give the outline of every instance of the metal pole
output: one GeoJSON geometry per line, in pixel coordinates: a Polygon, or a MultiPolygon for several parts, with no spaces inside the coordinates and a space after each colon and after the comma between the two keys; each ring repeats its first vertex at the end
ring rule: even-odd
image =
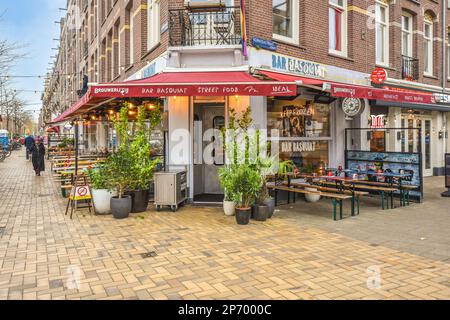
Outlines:
{"type": "Polygon", "coordinates": [[[79,126],[78,122],[76,122],[75,127],[74,148],[75,146],[75,176],[79,175],[78,174],[78,154],[79,134],[79,126]]]}

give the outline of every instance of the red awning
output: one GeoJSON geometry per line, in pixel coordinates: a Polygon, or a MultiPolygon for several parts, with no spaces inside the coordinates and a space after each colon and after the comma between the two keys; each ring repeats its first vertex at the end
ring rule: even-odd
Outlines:
{"type": "Polygon", "coordinates": [[[262,81],[243,71],[237,71],[219,72],[165,72],[149,78],[118,83],[111,83],[95,85],[91,86],[83,98],[54,120],[53,123],[64,121],[68,117],[86,110],[111,99],[130,98],[143,98],[177,96],[233,96],[237,95],[244,96],[295,96],[297,92],[297,86],[295,82],[291,81],[262,81]]]}
{"type": "Polygon", "coordinates": [[[303,77],[287,74],[269,71],[261,70],[259,70],[260,73],[272,79],[283,82],[293,82],[300,83],[304,85],[318,85],[322,86],[325,81],[323,80],[311,78],[303,77]]]}
{"type": "Polygon", "coordinates": [[[432,93],[406,91],[387,89],[380,89],[369,87],[355,86],[339,84],[332,84],[331,89],[331,93],[333,97],[344,98],[356,98],[374,100],[380,100],[393,102],[412,103],[431,104],[435,104],[436,101],[432,93]]]}
{"type": "Polygon", "coordinates": [[[291,96],[296,95],[296,85],[294,82],[264,81],[258,79],[243,71],[236,71],[234,72],[167,72],[159,74],[149,78],[119,83],[114,83],[97,85],[91,86],[91,96],[98,98],[137,98],[156,97],[179,96],[232,96],[236,95],[249,96],[291,96]]]}

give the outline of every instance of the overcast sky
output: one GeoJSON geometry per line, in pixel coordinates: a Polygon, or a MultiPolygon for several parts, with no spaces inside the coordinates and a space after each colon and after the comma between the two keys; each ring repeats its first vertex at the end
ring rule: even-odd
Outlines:
{"type": "MultiPolygon", "coordinates": [[[[12,76],[17,75],[45,75],[52,59],[50,57],[57,53],[50,48],[58,46],[58,42],[51,40],[59,37],[59,24],[55,24],[54,21],[59,21],[65,12],[58,9],[66,7],[67,0],[0,0],[0,13],[4,13],[0,23],[0,38],[21,44],[25,44],[27,46],[21,50],[29,56],[25,60],[18,61],[11,73],[12,76]]],[[[25,100],[28,104],[40,103],[44,80],[36,78],[28,79],[14,78],[12,84],[12,88],[19,90],[38,90],[38,93],[30,92],[25,92],[21,93],[21,98],[25,100]]],[[[41,105],[28,105],[25,109],[35,111],[33,115],[37,118],[41,105]]]]}

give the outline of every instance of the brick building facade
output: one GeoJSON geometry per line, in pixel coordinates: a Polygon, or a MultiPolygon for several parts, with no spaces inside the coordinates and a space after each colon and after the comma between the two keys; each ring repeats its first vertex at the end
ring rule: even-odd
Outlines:
{"type": "MultiPolygon", "coordinates": [[[[323,71],[321,80],[371,87],[370,73],[379,66],[388,72],[384,85],[392,88],[444,94],[450,93],[450,48],[449,44],[450,24],[450,10],[446,1],[424,0],[322,0],[246,0],[246,24],[249,53],[247,57],[242,54],[239,0],[208,1],[162,0],[68,0],[68,14],[61,21],[60,49],[52,73],[48,75],[41,117],[42,123],[48,123],[78,100],[82,93],[84,75],[90,83],[109,82],[146,78],[163,71],[178,69],[192,70],[261,69],[305,76],[304,72],[296,72],[285,66],[274,66],[272,60],[287,58],[301,65],[312,65],[323,71]],[[199,11],[194,9],[197,5],[216,2],[226,5],[229,9],[199,11]],[[276,51],[253,47],[255,37],[276,45],[276,51]]],[[[394,103],[387,110],[365,101],[365,111],[350,122],[343,113],[339,100],[330,105],[329,145],[325,151],[327,164],[336,165],[343,163],[344,128],[367,127],[371,114],[385,110],[388,125],[398,127],[411,117],[430,119],[432,126],[427,134],[435,136],[439,144],[433,144],[433,159],[430,168],[436,174],[441,172],[443,154],[448,147],[448,139],[441,137],[450,119],[443,106],[438,110],[422,110],[394,103]]],[[[261,127],[267,127],[269,120],[266,109],[271,102],[265,97],[260,99],[250,98],[235,104],[258,106],[254,116],[261,127]]],[[[178,118],[169,114],[170,126],[190,126],[178,118]]],[[[174,101],[167,99],[166,108],[169,112],[174,101]]],[[[420,120],[414,120],[412,126],[428,124],[420,120]]],[[[225,104],[233,104],[229,98],[225,104]]],[[[306,74],[315,78],[317,74],[306,74]]]]}

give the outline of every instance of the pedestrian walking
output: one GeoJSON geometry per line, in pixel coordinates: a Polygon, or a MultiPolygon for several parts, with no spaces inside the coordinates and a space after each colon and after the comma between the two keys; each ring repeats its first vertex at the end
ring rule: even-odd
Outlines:
{"type": "Polygon", "coordinates": [[[35,143],[35,142],[34,138],[30,135],[25,138],[25,143],[24,141],[26,152],[26,159],[29,160],[30,158],[31,149],[35,143]]]}
{"type": "Polygon", "coordinates": [[[46,152],[45,148],[40,139],[36,139],[35,144],[32,146],[31,150],[32,162],[35,173],[36,171],[36,176],[40,176],[41,172],[45,171],[45,152],[46,152]]]}

